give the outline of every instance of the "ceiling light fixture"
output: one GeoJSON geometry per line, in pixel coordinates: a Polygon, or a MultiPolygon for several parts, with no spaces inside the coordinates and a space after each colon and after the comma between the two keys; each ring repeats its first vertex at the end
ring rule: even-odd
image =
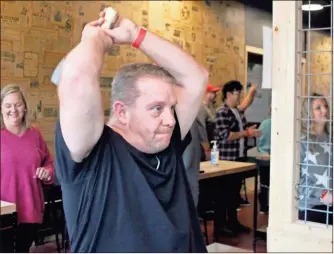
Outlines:
{"type": "Polygon", "coordinates": [[[303,4],[302,6],[302,10],[305,11],[315,11],[322,10],[323,8],[323,6],[319,4],[303,4]]]}

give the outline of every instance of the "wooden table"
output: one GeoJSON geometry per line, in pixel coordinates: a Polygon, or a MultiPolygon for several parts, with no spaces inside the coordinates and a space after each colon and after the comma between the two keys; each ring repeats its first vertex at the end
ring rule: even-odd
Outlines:
{"type": "Polygon", "coordinates": [[[199,180],[227,175],[228,175],[245,172],[256,169],[256,164],[254,163],[237,162],[220,160],[218,164],[219,165],[212,166],[214,165],[211,165],[210,161],[201,162],[200,166],[200,170],[205,172],[199,175],[199,180]]]}
{"type": "Polygon", "coordinates": [[[247,157],[250,157],[258,160],[265,161],[270,161],[270,155],[266,155],[259,153],[257,147],[254,147],[250,149],[247,152],[247,157]]]}
{"type": "Polygon", "coordinates": [[[13,252],[16,252],[15,245],[16,247],[16,240],[15,242],[16,237],[15,237],[17,225],[17,218],[16,205],[12,203],[4,201],[1,200],[1,218],[2,220],[3,216],[11,216],[12,218],[12,222],[11,226],[13,233],[13,252]]]}
{"type": "Polygon", "coordinates": [[[207,251],[210,253],[218,252],[223,253],[244,253],[251,252],[248,250],[239,248],[232,246],[222,244],[218,243],[213,243],[207,246],[207,251]]]}
{"type": "Polygon", "coordinates": [[[3,215],[12,214],[16,212],[16,206],[15,204],[4,201],[1,201],[1,215],[3,215]]]}
{"type": "MultiPolygon", "coordinates": [[[[237,175],[241,178],[255,177],[254,192],[254,208],[253,215],[254,213],[253,220],[253,235],[255,238],[257,227],[257,205],[258,187],[257,189],[258,181],[258,172],[256,163],[230,161],[220,160],[218,165],[211,165],[210,161],[201,162],[200,166],[200,170],[205,172],[199,174],[199,180],[202,181],[210,180],[211,179],[221,177],[232,175],[237,175]]],[[[253,245],[254,253],[256,248],[254,245],[253,245]]],[[[216,236],[213,237],[216,238],[216,236]]]]}

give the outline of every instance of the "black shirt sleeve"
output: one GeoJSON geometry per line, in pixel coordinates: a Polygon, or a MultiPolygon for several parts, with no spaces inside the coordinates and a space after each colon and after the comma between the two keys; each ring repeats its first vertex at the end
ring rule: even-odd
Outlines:
{"type": "Polygon", "coordinates": [[[59,118],[56,123],[55,136],[55,170],[57,178],[60,183],[72,183],[80,181],[85,179],[91,174],[94,169],[98,168],[98,161],[101,156],[103,156],[103,149],[108,139],[108,135],[106,125],[104,128],[103,133],[91,152],[83,161],[79,163],[74,161],[71,157],[70,152],[64,140],[62,133],[59,118]]]}
{"type": "Polygon", "coordinates": [[[181,132],[179,123],[176,112],[174,115],[176,123],[174,129],[173,134],[171,140],[172,145],[176,148],[178,154],[182,156],[185,150],[192,140],[190,129],[187,134],[182,141],[181,136],[181,132]]]}

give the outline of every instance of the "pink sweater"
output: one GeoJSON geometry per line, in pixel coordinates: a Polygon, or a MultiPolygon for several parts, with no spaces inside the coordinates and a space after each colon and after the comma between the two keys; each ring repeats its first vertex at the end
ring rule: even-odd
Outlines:
{"type": "Polygon", "coordinates": [[[51,184],[54,180],[54,174],[53,159],[48,150],[47,146],[38,129],[33,128],[29,128],[22,136],[18,136],[5,129],[1,129],[1,200],[16,204],[18,216],[18,223],[42,223],[44,210],[44,199],[42,187],[42,184],[51,184]],[[49,170],[51,177],[51,181],[43,182],[37,178],[34,178],[37,167],[44,167],[49,170]]]}

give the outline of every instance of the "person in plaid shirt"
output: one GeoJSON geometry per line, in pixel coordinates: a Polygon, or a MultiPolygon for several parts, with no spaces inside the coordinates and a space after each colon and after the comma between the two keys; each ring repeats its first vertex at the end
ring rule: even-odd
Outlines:
{"type": "MultiPolygon", "coordinates": [[[[240,97],[243,86],[239,81],[232,80],[225,84],[222,91],[224,103],[221,107],[217,109],[215,120],[215,138],[219,151],[220,160],[239,161],[246,161],[246,137],[258,137],[262,133],[253,126],[246,129],[247,122],[243,112],[246,108],[238,106],[240,103],[240,97]]],[[[250,229],[240,224],[237,218],[237,209],[241,203],[245,204],[245,201],[241,200],[240,191],[243,179],[230,175],[225,182],[221,184],[221,191],[223,200],[219,202],[217,209],[221,211],[216,213],[222,215],[216,218],[216,222],[217,233],[221,232],[236,235],[241,232],[250,232],[250,229]]]]}

